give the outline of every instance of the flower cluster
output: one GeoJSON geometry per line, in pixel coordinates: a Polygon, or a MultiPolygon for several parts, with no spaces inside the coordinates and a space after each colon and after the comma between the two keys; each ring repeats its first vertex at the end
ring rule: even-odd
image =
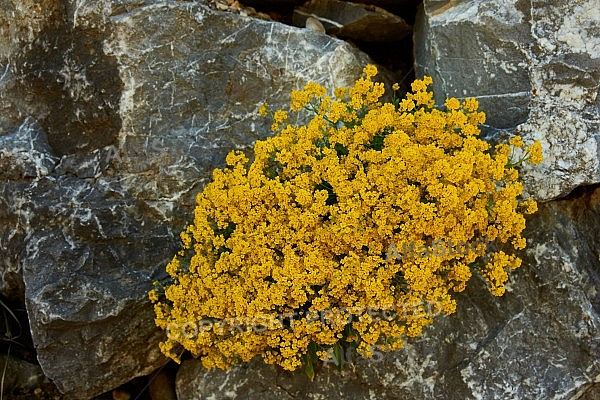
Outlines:
{"type": "Polygon", "coordinates": [[[183,248],[166,267],[173,281],[150,292],[155,309],[157,326],[166,329],[192,322],[261,318],[269,321],[287,313],[295,316],[293,325],[285,322],[270,324],[268,329],[225,329],[217,323],[193,336],[170,334],[160,349],[177,361],[179,349],[188,350],[208,368],[227,368],[258,356],[291,371],[304,364],[308,372],[319,358],[323,361],[331,351],[355,349],[367,358],[373,346],[389,351],[402,348],[404,338],[417,336],[435,317],[425,305],[433,303],[442,314],[451,314],[457,309],[453,293],[462,291],[473,274],[480,274],[487,282],[492,295],[503,295],[508,271],[519,267],[521,259],[496,248],[490,255],[482,252],[453,252],[414,258],[385,257],[390,246],[406,242],[428,247],[437,240],[469,243],[484,239],[516,249],[524,249],[525,214],[536,212],[536,202],[521,199],[522,188],[516,167],[523,162],[540,163],[541,147],[538,142],[527,148],[519,136],[494,148],[478,137],[485,116],[475,99],[447,99],[443,107],[435,108],[429,77],[414,81],[411,94],[383,103],[384,84],[372,81],[378,70],[370,64],[353,87],[336,89],[330,97],[324,87],[312,82],[291,94],[291,111],[309,110],[315,116],[305,125],[288,124],[288,111],[271,111],[265,103],[259,112],[271,115],[274,136],[255,143],[252,160],[237,150],[226,156],[227,168],[214,170],[213,179],[198,196],[193,223],[181,235],[183,248]],[[349,315],[314,324],[307,315],[326,312],[349,315]],[[366,309],[387,310],[388,319],[375,316],[366,309]],[[407,312],[395,312],[405,304],[424,304],[407,312]],[[523,156],[514,162],[517,149],[523,156]]]}

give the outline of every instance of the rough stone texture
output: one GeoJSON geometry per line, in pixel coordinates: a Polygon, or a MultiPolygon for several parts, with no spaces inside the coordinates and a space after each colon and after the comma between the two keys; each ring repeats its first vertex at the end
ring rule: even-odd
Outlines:
{"type": "Polygon", "coordinates": [[[0,163],[5,166],[0,173],[0,234],[2,289],[7,291],[9,274],[13,292],[23,291],[19,276],[22,268],[28,314],[39,361],[44,371],[69,398],[89,398],[160,367],[164,362],[157,345],[163,333],[153,326],[153,313],[146,295],[154,280],[165,279],[164,267],[178,247],[178,234],[191,220],[195,196],[215,168],[223,166],[226,153],[233,148],[247,150],[256,139],[269,134],[269,122],[256,114],[263,101],[282,108],[289,100],[289,91],[313,79],[331,87],[350,85],[370,59],[346,43],[305,30],[214,11],[197,2],[119,1],[45,1],[4,2],[0,12],[0,163]]]}
{"type": "Polygon", "coordinates": [[[524,265],[513,274],[505,297],[495,298],[487,292],[481,281],[475,280],[459,298],[457,314],[439,319],[421,337],[411,341],[403,351],[388,359],[378,362],[357,361],[355,366],[339,374],[331,364],[317,372],[315,382],[311,384],[301,371],[291,373],[256,362],[248,366],[237,367],[228,372],[203,370],[199,362],[194,360],[185,361],[177,376],[177,390],[180,400],[242,398],[252,400],[290,399],[299,398],[323,399],[556,399],[597,398],[600,394],[597,384],[600,380],[600,295],[598,288],[600,281],[600,189],[582,191],[575,198],[541,204],[539,213],[530,219],[527,232],[530,244],[523,256],[524,265]]]}
{"type": "MultiPolygon", "coordinates": [[[[17,183],[14,188],[19,188],[19,181],[40,178],[52,172],[58,160],[53,154],[47,142],[46,136],[36,123],[28,117],[14,132],[0,136],[0,181],[13,182],[17,183]]],[[[14,246],[7,252],[14,257],[3,257],[0,263],[0,293],[10,299],[24,299],[24,289],[21,266],[16,257],[23,249],[23,236],[19,225],[21,221],[17,210],[19,206],[22,193],[12,193],[1,190],[10,188],[10,184],[0,186],[0,218],[7,222],[0,238],[0,245],[11,241],[14,246]]]]}
{"type": "Polygon", "coordinates": [[[23,391],[29,391],[41,386],[45,378],[43,373],[39,365],[32,364],[26,361],[3,354],[0,357],[0,371],[2,371],[2,380],[3,394],[5,395],[12,392],[23,391]]]}
{"type": "MultiPolygon", "coordinates": [[[[351,84],[369,59],[345,43],[315,32],[213,11],[196,2],[113,0],[10,0],[0,5],[0,293],[13,299],[25,295],[33,337],[42,369],[69,398],[89,398],[163,365],[157,344],[163,334],[152,325],[153,313],[145,295],[152,281],[165,279],[164,266],[176,250],[178,233],[191,219],[194,197],[231,148],[247,150],[255,139],[268,135],[268,123],[255,114],[263,100],[278,108],[288,101],[289,90],[315,79],[331,88],[351,84]]],[[[256,363],[226,372],[204,372],[196,361],[186,361],[178,374],[179,398],[241,398],[386,399],[489,399],[493,398],[600,399],[600,291],[600,188],[579,189],[569,198],[544,204],[528,224],[529,247],[505,297],[493,298],[477,280],[460,296],[457,314],[441,319],[391,361],[362,363],[340,375],[330,366],[319,371],[314,384],[309,384],[301,372],[290,374],[256,363]]],[[[547,161],[524,175],[530,193],[543,200],[563,195],[578,185],[598,182],[597,144],[600,98],[598,10],[593,0],[541,2],[508,0],[471,2],[427,0],[421,14],[417,39],[418,71],[434,75],[438,97],[476,95],[489,115],[490,132],[498,134],[514,128],[529,140],[541,139],[547,161]]]]}
{"type": "Polygon", "coordinates": [[[420,9],[415,27],[416,75],[427,74],[433,76],[437,100],[442,102],[445,97],[477,97],[483,110],[487,112],[490,131],[514,130],[525,137],[526,141],[541,140],[546,158],[541,167],[528,171],[525,181],[528,192],[540,199],[551,199],[565,195],[578,186],[600,182],[600,167],[598,153],[598,141],[600,126],[600,29],[598,25],[600,13],[597,0],[568,1],[502,0],[469,1],[464,0],[426,0],[420,9]]]}
{"type": "Polygon", "coordinates": [[[16,180],[32,178],[39,178],[48,175],[54,168],[58,160],[58,158],[52,154],[52,150],[48,144],[46,136],[32,119],[28,118],[24,122],[15,132],[0,136],[0,178],[4,180],[16,180]]]}

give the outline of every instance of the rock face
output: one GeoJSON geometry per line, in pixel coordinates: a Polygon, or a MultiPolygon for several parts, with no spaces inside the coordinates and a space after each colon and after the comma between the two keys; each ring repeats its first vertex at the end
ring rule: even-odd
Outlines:
{"type": "MultiPolygon", "coordinates": [[[[17,182],[24,180],[39,179],[49,174],[53,169],[58,160],[49,147],[46,136],[37,124],[30,118],[26,118],[22,125],[13,132],[0,136],[0,182],[17,182]]],[[[23,202],[22,193],[10,192],[11,183],[1,185],[2,190],[0,214],[2,219],[8,223],[5,227],[5,240],[13,245],[7,252],[14,257],[3,257],[0,269],[2,276],[0,280],[0,294],[13,299],[24,299],[24,287],[22,279],[21,266],[16,256],[23,251],[22,241],[24,236],[20,224],[28,224],[27,217],[19,213],[19,208],[23,202]]],[[[13,188],[20,188],[18,183],[13,188]]]]}
{"type": "Polygon", "coordinates": [[[157,347],[163,333],[153,326],[153,312],[146,295],[154,280],[166,278],[164,267],[178,247],[178,234],[191,220],[195,195],[216,167],[223,166],[226,153],[232,149],[248,149],[253,141],[268,134],[268,122],[256,114],[260,104],[265,101],[279,108],[289,101],[289,91],[313,79],[331,87],[351,85],[369,59],[346,43],[317,33],[212,10],[196,2],[119,1],[74,2],[49,1],[9,3],[0,12],[2,23],[0,55],[0,194],[0,247],[4,256],[1,265],[3,294],[18,295],[24,288],[32,335],[42,369],[69,398],[89,398],[153,370],[165,362],[157,347]]]}
{"type": "Polygon", "coordinates": [[[354,367],[339,374],[331,363],[320,370],[312,384],[300,370],[292,374],[258,362],[226,371],[205,371],[197,360],[185,361],[177,376],[177,392],[180,400],[236,398],[236,394],[250,400],[292,399],[297,398],[324,399],[516,399],[594,399],[600,396],[600,328],[599,322],[600,296],[597,289],[600,282],[600,263],[596,255],[600,252],[600,188],[581,193],[575,198],[546,203],[529,222],[526,235],[530,244],[523,256],[524,264],[512,277],[508,292],[502,298],[494,298],[477,279],[459,296],[457,313],[437,321],[419,338],[411,341],[403,351],[385,358],[377,356],[370,361],[357,359],[354,367]]]}
{"type": "Polygon", "coordinates": [[[563,196],[578,186],[600,182],[600,168],[598,152],[600,109],[600,36],[598,32],[599,10],[597,0],[537,2],[526,0],[444,1],[426,0],[420,10],[415,27],[415,47],[417,75],[427,74],[433,77],[437,99],[442,100],[447,97],[477,97],[488,116],[488,124],[491,131],[514,130],[530,141],[540,139],[545,150],[544,168],[533,170],[525,179],[529,192],[541,199],[550,199],[563,196]]]}
{"type": "MultiPolygon", "coordinates": [[[[177,249],[179,232],[191,221],[195,196],[231,149],[247,150],[255,140],[269,134],[268,122],[256,114],[264,100],[276,108],[288,102],[290,91],[314,79],[330,88],[351,85],[369,59],[350,45],[317,32],[215,11],[198,2],[147,0],[26,0],[4,2],[0,8],[0,251],[0,295],[15,299],[25,298],[40,367],[69,398],[86,399],[112,389],[134,377],[150,373],[165,362],[157,348],[163,333],[154,327],[152,310],[146,294],[155,280],[166,279],[165,265],[177,249]]],[[[504,297],[494,299],[477,279],[460,297],[457,314],[439,320],[403,351],[385,359],[363,360],[340,374],[331,365],[321,368],[312,384],[301,372],[291,374],[256,362],[227,371],[204,371],[197,360],[185,361],[177,376],[178,399],[274,398],[353,399],[478,399],[509,398],[600,399],[600,236],[600,188],[593,186],[577,190],[565,199],[545,202],[527,224],[528,247],[504,297]]],[[[417,74],[432,74],[438,98],[477,96],[488,115],[488,137],[493,141],[514,130],[530,141],[541,139],[546,159],[540,168],[524,171],[527,191],[542,201],[564,196],[577,186],[599,183],[598,134],[600,123],[600,41],[598,0],[535,2],[531,0],[425,1],[416,21],[417,74]]],[[[367,2],[393,10],[416,1],[373,0],[367,2]]]]}

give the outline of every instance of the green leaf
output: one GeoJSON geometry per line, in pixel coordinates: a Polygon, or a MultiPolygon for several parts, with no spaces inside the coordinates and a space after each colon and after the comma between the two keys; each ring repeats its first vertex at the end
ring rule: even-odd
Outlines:
{"type": "Polygon", "coordinates": [[[338,158],[340,158],[349,154],[349,150],[346,147],[339,143],[336,143],[334,147],[335,152],[336,151],[338,158]]]}
{"type": "Polygon", "coordinates": [[[338,371],[341,371],[343,367],[343,361],[344,363],[343,356],[343,352],[338,342],[333,346],[333,350],[338,371]]]}
{"type": "Polygon", "coordinates": [[[307,354],[303,356],[304,371],[311,382],[314,380],[315,373],[314,370],[313,363],[308,354],[307,354]]]}

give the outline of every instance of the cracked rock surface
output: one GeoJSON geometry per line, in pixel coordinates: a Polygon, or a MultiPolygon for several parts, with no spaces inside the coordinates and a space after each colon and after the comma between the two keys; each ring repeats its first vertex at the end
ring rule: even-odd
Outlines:
{"type": "Polygon", "coordinates": [[[164,267],[177,249],[179,232],[191,221],[195,195],[217,167],[224,166],[225,155],[232,149],[248,150],[255,140],[269,133],[268,122],[256,113],[262,101],[282,108],[289,100],[289,91],[314,79],[330,87],[350,85],[370,59],[341,40],[284,25],[212,10],[198,2],[114,1],[45,1],[40,3],[27,1],[2,5],[0,19],[12,29],[1,29],[0,68],[0,178],[0,246],[3,252],[1,293],[10,297],[24,294],[33,338],[42,371],[70,398],[90,398],[162,366],[165,360],[157,347],[163,333],[153,325],[153,311],[146,296],[154,281],[166,278],[164,267]]]}
{"type": "MultiPolygon", "coordinates": [[[[162,366],[166,361],[157,348],[164,334],[155,327],[147,293],[154,281],[166,278],[165,266],[177,249],[179,232],[191,221],[195,197],[231,149],[248,150],[254,141],[269,134],[269,123],[256,113],[265,100],[275,109],[287,105],[290,91],[313,79],[330,88],[352,85],[370,58],[347,43],[317,32],[213,10],[198,1],[125,0],[25,0],[3,2],[0,8],[0,295],[12,299],[25,299],[32,335],[41,369],[68,398],[89,399],[162,366]]],[[[197,360],[185,360],[177,376],[177,398],[316,399],[600,399],[600,260],[600,172],[598,167],[600,18],[596,0],[542,2],[531,0],[425,0],[416,22],[417,75],[432,74],[439,102],[446,96],[476,96],[488,115],[487,135],[492,142],[520,132],[528,143],[538,138],[544,147],[545,163],[523,174],[528,193],[544,202],[527,223],[528,248],[521,254],[524,265],[513,273],[505,297],[494,298],[476,278],[459,297],[457,314],[438,320],[402,351],[383,359],[361,361],[339,374],[331,364],[321,368],[311,384],[300,370],[292,374],[256,361],[227,371],[205,371],[197,360]]],[[[373,0],[364,3],[400,8],[415,1],[373,0]]]]}
{"type": "Polygon", "coordinates": [[[523,136],[528,144],[539,139],[543,145],[545,159],[541,168],[530,169],[524,179],[528,192],[539,199],[548,200],[564,196],[576,187],[600,182],[600,165],[598,152],[600,135],[600,11],[597,0],[568,1],[562,0],[547,2],[532,0],[490,0],[478,1],[456,0],[450,1],[426,0],[418,12],[414,35],[417,75],[429,74],[433,77],[436,99],[441,102],[448,97],[476,97],[487,114],[488,131],[500,136],[506,131],[515,131],[523,136]]]}

